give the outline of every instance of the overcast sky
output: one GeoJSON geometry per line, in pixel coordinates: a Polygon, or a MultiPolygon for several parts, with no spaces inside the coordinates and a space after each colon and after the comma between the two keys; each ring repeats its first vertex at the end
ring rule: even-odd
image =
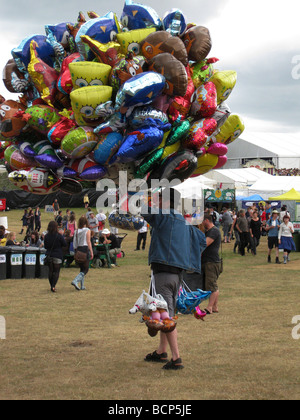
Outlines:
{"type": "MultiPolygon", "coordinates": [[[[182,10],[188,21],[205,26],[210,30],[213,46],[210,56],[220,58],[217,67],[221,70],[236,70],[238,74],[238,83],[227,102],[232,112],[241,115],[249,131],[289,132],[300,132],[300,0],[207,0],[150,0],[137,2],[153,7],[161,18],[170,8],[178,8],[182,10]]],[[[44,34],[44,25],[69,21],[76,23],[79,10],[85,12],[92,10],[101,15],[113,10],[120,19],[124,4],[123,0],[112,0],[106,1],[96,0],[17,0],[7,1],[1,3],[0,26],[1,51],[0,58],[1,70],[11,56],[10,51],[26,37],[33,34],[44,34]]],[[[7,99],[15,99],[14,95],[8,92],[1,81],[0,92],[7,99]]]]}

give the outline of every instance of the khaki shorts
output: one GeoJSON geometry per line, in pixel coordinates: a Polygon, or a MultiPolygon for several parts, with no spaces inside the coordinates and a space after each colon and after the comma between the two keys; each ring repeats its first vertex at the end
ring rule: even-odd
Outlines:
{"type": "Polygon", "coordinates": [[[217,283],[217,281],[221,272],[221,262],[208,262],[203,265],[203,270],[205,285],[205,291],[208,291],[215,292],[219,290],[217,283]]]}

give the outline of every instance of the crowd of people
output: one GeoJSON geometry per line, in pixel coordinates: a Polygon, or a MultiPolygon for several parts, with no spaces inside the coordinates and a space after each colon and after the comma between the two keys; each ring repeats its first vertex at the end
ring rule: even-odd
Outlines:
{"type": "Polygon", "coordinates": [[[256,255],[259,244],[262,236],[268,236],[268,263],[271,263],[271,254],[274,247],[275,249],[275,263],[280,265],[279,254],[279,250],[282,249],[284,253],[284,265],[290,260],[289,256],[290,252],[296,249],[293,239],[294,227],[290,220],[290,215],[285,204],[283,205],[280,212],[272,208],[270,203],[262,204],[258,206],[255,203],[246,209],[242,209],[238,211],[232,210],[224,207],[219,215],[213,207],[206,208],[206,211],[212,215],[213,221],[216,226],[221,226],[223,231],[223,243],[229,243],[234,240],[233,252],[244,256],[246,252],[256,255]]]}
{"type": "MultiPolygon", "coordinates": [[[[151,229],[151,239],[149,251],[149,260],[152,276],[150,292],[154,295],[161,295],[167,303],[168,308],[167,315],[172,321],[175,317],[177,296],[185,273],[190,272],[201,275],[204,290],[211,292],[205,310],[205,316],[218,312],[219,291],[218,280],[223,269],[222,256],[220,256],[221,242],[229,243],[234,239],[234,251],[244,256],[247,251],[255,255],[262,235],[268,235],[268,262],[271,262],[271,254],[274,247],[276,254],[275,263],[279,264],[279,249],[283,249],[284,263],[288,262],[290,253],[295,247],[292,235],[294,231],[287,208],[283,206],[280,213],[268,204],[264,207],[254,205],[246,210],[242,209],[237,212],[224,207],[219,215],[215,208],[206,207],[201,225],[195,226],[186,222],[186,217],[173,210],[175,206],[174,189],[170,201],[164,204],[160,195],[159,213],[153,214],[149,211],[141,212],[145,220],[144,226],[138,231],[136,251],[145,250],[148,229],[151,229]],[[166,206],[171,211],[165,212],[166,206]],[[223,231],[223,240],[221,233],[221,227],[223,231]]],[[[22,233],[26,231],[27,246],[45,247],[48,260],[50,289],[54,294],[64,260],[69,264],[75,259],[79,272],[70,284],[78,291],[85,290],[85,278],[92,264],[97,258],[97,243],[109,244],[109,256],[116,264],[116,258],[121,250],[117,236],[106,227],[106,215],[101,211],[95,215],[85,198],[85,214],[77,219],[75,213],[68,209],[63,213],[56,200],[53,204],[54,220],[50,221],[46,232],[39,233],[41,226],[41,214],[39,208],[25,210],[22,219],[22,233]]],[[[155,323],[148,324],[149,335],[153,337],[160,331],[160,340],[155,351],[145,356],[145,361],[164,363],[163,369],[178,370],[184,367],[180,354],[177,338],[176,322],[173,322],[174,328],[169,330],[154,329],[155,323]],[[172,356],[169,361],[167,351],[169,345],[172,356]]],[[[6,244],[11,246],[18,245],[15,233],[11,232],[6,238],[6,244]]],[[[3,229],[0,225],[0,241],[3,236],[3,229]]]]}
{"type": "Polygon", "coordinates": [[[298,168],[293,168],[285,169],[287,168],[284,168],[280,169],[276,169],[276,175],[279,176],[300,176],[300,169],[298,168]]]}

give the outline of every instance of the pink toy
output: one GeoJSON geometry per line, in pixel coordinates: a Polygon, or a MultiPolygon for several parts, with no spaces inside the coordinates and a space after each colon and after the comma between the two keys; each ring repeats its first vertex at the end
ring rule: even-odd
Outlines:
{"type": "Polygon", "coordinates": [[[200,319],[200,320],[204,321],[204,317],[206,316],[206,312],[201,310],[199,306],[195,308],[194,316],[196,319],[200,319]]]}

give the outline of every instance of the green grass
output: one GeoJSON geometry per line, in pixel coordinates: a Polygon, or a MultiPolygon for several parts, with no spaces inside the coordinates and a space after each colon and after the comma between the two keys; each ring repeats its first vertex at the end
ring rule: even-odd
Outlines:
{"type": "MultiPolygon", "coordinates": [[[[78,272],[76,268],[62,269],[56,294],[51,294],[47,280],[0,280],[0,315],[5,317],[7,325],[7,339],[0,341],[0,399],[95,399],[136,400],[273,399],[299,399],[299,340],[292,339],[292,318],[299,313],[299,281],[300,253],[293,253],[289,265],[267,264],[267,245],[264,237],[255,257],[248,253],[244,258],[232,253],[233,244],[224,244],[224,272],[219,279],[220,295],[219,314],[208,315],[203,323],[190,315],[180,315],[178,321],[179,345],[185,369],[178,372],[169,372],[162,370],[160,365],[146,363],[143,359],[146,354],[156,348],[157,338],[148,337],[146,325],[139,323],[140,314],[129,315],[128,311],[134,304],[143,289],[147,290],[149,285],[149,270],[146,251],[134,252],[137,233],[129,232],[122,245],[126,255],[124,259],[119,259],[120,268],[90,270],[86,280],[87,292],[76,292],[69,283],[78,272]]],[[[22,211],[7,212],[10,230],[19,231],[22,211]]],[[[46,228],[51,216],[42,214],[42,230],[46,228]]],[[[83,213],[84,209],[74,209],[78,217],[83,213]]]]}

